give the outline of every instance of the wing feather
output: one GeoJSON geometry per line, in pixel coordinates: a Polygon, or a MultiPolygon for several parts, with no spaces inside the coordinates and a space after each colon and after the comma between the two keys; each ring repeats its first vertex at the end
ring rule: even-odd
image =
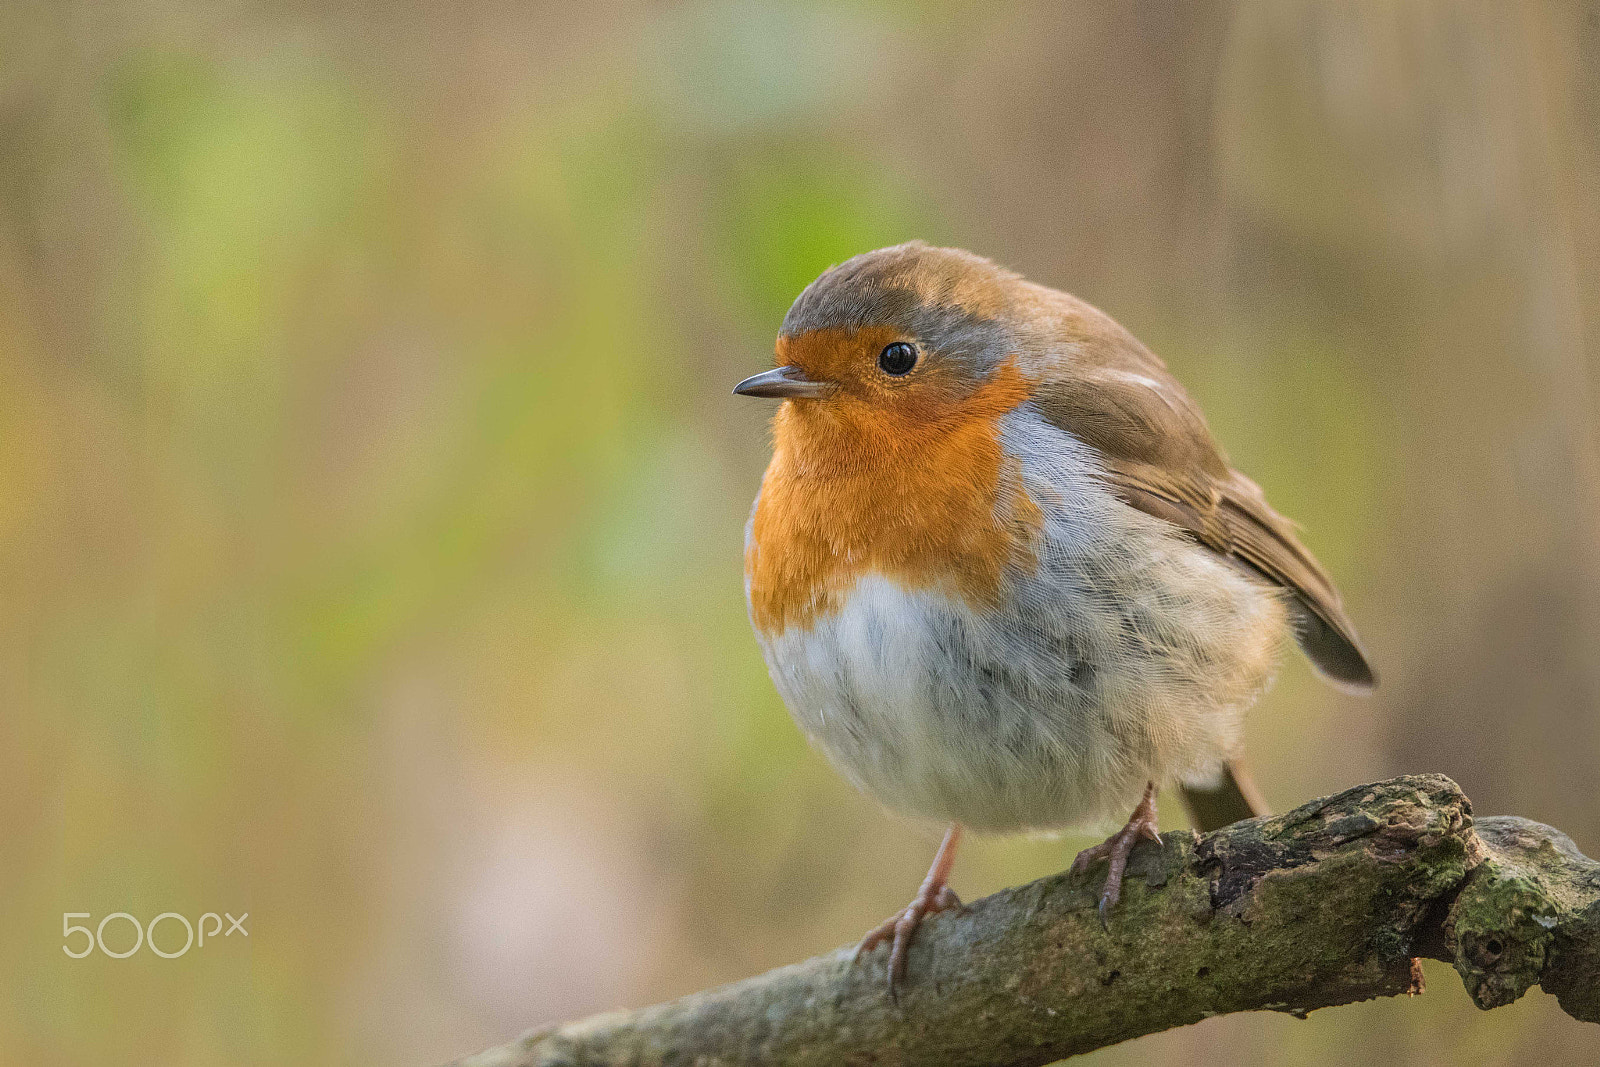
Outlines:
{"type": "Polygon", "coordinates": [[[1037,406],[1048,421],[1085,441],[1101,453],[1108,482],[1128,504],[1182,528],[1207,547],[1291,592],[1297,621],[1297,641],[1316,667],[1331,680],[1356,689],[1370,689],[1377,680],[1331,578],[1297,537],[1293,524],[1273,509],[1256,483],[1232,468],[1211,435],[1198,408],[1161,361],[1106,315],[1068,296],[1069,306],[1057,322],[1066,343],[1050,346],[1062,356],[1047,362],[1035,392],[1037,406]]]}

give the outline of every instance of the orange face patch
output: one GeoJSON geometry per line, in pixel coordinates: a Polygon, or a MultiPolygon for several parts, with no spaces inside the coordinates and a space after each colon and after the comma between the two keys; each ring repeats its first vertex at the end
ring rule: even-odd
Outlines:
{"type": "MultiPolygon", "coordinates": [[[[918,421],[962,415],[961,400],[981,383],[928,360],[904,378],[892,378],[877,368],[876,355],[892,342],[917,340],[892,326],[876,326],[852,330],[836,329],[817,330],[796,336],[780,336],[775,347],[779,363],[797,365],[810,379],[835,383],[840,391],[827,401],[827,414],[840,417],[860,431],[871,435],[898,428],[896,417],[918,421]]],[[[817,413],[800,412],[801,419],[817,413]]]]}
{"type": "Polygon", "coordinates": [[[981,382],[966,381],[937,368],[891,381],[874,369],[877,350],[902,336],[886,328],[848,332],[821,331],[779,341],[779,359],[800,365],[810,377],[842,383],[839,394],[824,400],[784,401],[774,420],[775,446],[753,520],[746,560],[754,625],[775,634],[832,610],[858,577],[874,570],[910,588],[943,587],[977,605],[995,603],[1008,565],[1029,565],[1042,516],[1022,487],[1019,465],[1000,448],[999,419],[1028,398],[1031,385],[1010,360],[981,382]]]}

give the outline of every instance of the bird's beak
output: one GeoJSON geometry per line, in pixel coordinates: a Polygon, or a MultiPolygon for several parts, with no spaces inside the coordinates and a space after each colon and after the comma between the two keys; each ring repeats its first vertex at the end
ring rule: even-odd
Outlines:
{"type": "Polygon", "coordinates": [[[784,365],[741,381],[733,390],[734,394],[762,398],[820,398],[830,394],[833,388],[831,383],[809,379],[799,367],[792,365],[784,365]]]}

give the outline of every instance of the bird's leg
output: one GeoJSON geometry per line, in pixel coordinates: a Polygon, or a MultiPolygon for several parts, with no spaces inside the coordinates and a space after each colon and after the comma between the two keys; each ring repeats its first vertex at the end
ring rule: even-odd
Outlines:
{"type": "Polygon", "coordinates": [[[1077,874],[1087,870],[1101,859],[1108,859],[1108,873],[1099,899],[1099,913],[1104,923],[1110,909],[1119,901],[1123,876],[1131,851],[1141,838],[1160,843],[1158,831],[1155,799],[1157,790],[1154,782],[1150,782],[1125,826],[1102,843],[1083,850],[1076,857],[1072,865],[1072,871],[1077,874]]]}
{"type": "Polygon", "coordinates": [[[962,833],[961,824],[952,824],[947,830],[927,875],[912,902],[899,912],[869,932],[857,946],[855,957],[872,950],[886,940],[892,940],[888,971],[889,989],[892,997],[899,981],[903,979],[911,940],[925,916],[961,906],[959,899],[947,884],[962,833]]]}

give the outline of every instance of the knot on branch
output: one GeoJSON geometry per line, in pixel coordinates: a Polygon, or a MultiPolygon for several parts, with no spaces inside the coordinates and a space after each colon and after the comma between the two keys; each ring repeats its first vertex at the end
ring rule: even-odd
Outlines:
{"type": "Polygon", "coordinates": [[[1515,817],[1487,817],[1477,821],[1476,836],[1486,849],[1486,858],[1469,872],[1444,922],[1445,942],[1454,946],[1453,962],[1475,1004],[1486,1009],[1512,1003],[1535,984],[1543,984],[1571,1016],[1600,1023],[1600,925],[1600,865],[1584,856],[1564,833],[1541,824],[1515,817]]]}

